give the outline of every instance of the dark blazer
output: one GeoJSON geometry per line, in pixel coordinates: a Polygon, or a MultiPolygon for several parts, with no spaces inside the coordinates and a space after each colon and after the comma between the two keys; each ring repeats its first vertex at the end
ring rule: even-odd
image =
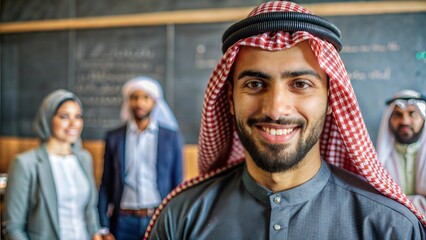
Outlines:
{"type": "MultiPolygon", "coordinates": [[[[112,233],[115,233],[122,194],[123,190],[125,170],[125,145],[127,126],[127,125],[108,132],[105,141],[104,167],[100,189],[98,207],[101,225],[103,227],[108,227],[112,233]],[[108,213],[112,207],[112,214],[109,218],[108,213]]],[[[164,128],[160,124],[158,133],[157,156],[157,183],[160,195],[163,198],[182,181],[182,155],[183,139],[178,131],[174,131],[164,128]]]]}
{"type": "MultiPolygon", "coordinates": [[[[60,239],[58,212],[58,205],[55,185],[50,163],[45,144],[43,144],[37,148],[18,155],[12,163],[9,173],[9,177],[5,196],[4,217],[5,234],[7,239],[60,239]]],[[[95,183],[93,174],[92,157],[85,149],[74,149],[74,153],[79,161],[90,185],[90,198],[86,207],[86,224],[89,231],[89,235],[93,236],[99,229],[98,213],[96,209],[97,197],[97,188],[95,183]]]]}

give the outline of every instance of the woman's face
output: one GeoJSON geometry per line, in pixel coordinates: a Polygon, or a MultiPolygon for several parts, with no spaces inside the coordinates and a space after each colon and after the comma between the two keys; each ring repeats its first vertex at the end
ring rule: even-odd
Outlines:
{"type": "Polygon", "coordinates": [[[83,127],[84,123],[83,122],[83,117],[80,105],[76,102],[72,100],[67,100],[60,106],[55,114],[52,119],[51,125],[52,131],[52,138],[60,142],[67,143],[71,144],[76,142],[80,137],[83,127]]]}

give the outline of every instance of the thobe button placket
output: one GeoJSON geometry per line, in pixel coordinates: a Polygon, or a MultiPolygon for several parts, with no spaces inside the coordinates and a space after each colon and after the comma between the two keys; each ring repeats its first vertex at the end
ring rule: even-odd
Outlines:
{"type": "Polygon", "coordinates": [[[269,227],[269,233],[270,239],[287,239],[288,235],[288,231],[289,217],[291,215],[291,211],[292,207],[287,205],[287,201],[285,197],[284,197],[278,193],[274,193],[268,196],[271,209],[270,219],[268,229],[269,227]]]}

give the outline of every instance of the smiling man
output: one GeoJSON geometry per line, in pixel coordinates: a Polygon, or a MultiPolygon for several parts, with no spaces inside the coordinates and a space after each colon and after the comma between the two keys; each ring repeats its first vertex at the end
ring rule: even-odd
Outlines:
{"type": "Polygon", "coordinates": [[[377,145],[379,159],[383,162],[390,174],[402,188],[404,192],[422,214],[426,214],[426,135],[424,126],[426,114],[426,97],[417,91],[411,90],[402,90],[395,94],[393,98],[387,101],[387,107],[383,113],[381,125],[377,145]]]}
{"type": "Polygon", "coordinates": [[[206,90],[199,142],[199,165],[201,176],[182,184],[170,194],[156,212],[144,237],[152,239],[425,239],[424,219],[406,198],[378,161],[374,148],[369,138],[351,85],[338,53],[341,47],[339,30],[330,22],[310,13],[307,9],[290,2],[278,1],[265,3],[254,9],[247,18],[233,25],[223,34],[223,49],[224,55],[213,73],[206,90]]]}
{"type": "Polygon", "coordinates": [[[257,182],[271,190],[278,190],[292,188],[311,178],[321,166],[319,146],[319,140],[327,111],[327,78],[325,72],[321,70],[307,42],[303,41],[291,48],[281,51],[272,52],[252,47],[242,47],[234,65],[232,80],[228,88],[228,100],[230,104],[230,112],[234,117],[239,138],[244,147],[248,172],[257,182]]]}
{"type": "Polygon", "coordinates": [[[100,186],[98,207],[104,240],[140,240],[143,236],[153,213],[164,197],[182,181],[182,149],[183,141],[174,115],[164,98],[162,88],[158,81],[145,76],[140,76],[129,80],[124,84],[122,90],[123,96],[122,115],[123,125],[108,132],[105,141],[105,149],[102,181],[100,186]]]}

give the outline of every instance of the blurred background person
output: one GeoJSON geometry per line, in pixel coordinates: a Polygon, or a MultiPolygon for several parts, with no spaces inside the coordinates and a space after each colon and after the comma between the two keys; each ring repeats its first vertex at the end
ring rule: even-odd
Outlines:
{"type": "Polygon", "coordinates": [[[424,126],[426,109],[426,96],[414,90],[402,90],[394,95],[394,97],[386,102],[387,106],[383,114],[378,137],[377,148],[379,158],[391,175],[402,188],[405,193],[419,211],[425,216],[426,213],[426,135],[424,126]]]}
{"type": "Polygon", "coordinates": [[[122,89],[123,96],[122,119],[126,122],[123,126],[108,132],[105,141],[104,168],[101,182],[98,208],[100,213],[100,218],[103,234],[110,232],[109,237],[121,240],[141,239],[144,234],[153,213],[164,197],[182,181],[182,153],[183,141],[175,117],[163,97],[163,90],[157,81],[147,77],[137,77],[126,82],[122,89]]]}
{"type": "Polygon", "coordinates": [[[97,192],[93,174],[92,158],[90,154],[82,148],[80,136],[83,129],[83,109],[80,100],[71,92],[60,89],[51,93],[43,99],[33,123],[33,127],[41,142],[39,147],[18,155],[11,165],[5,197],[4,221],[6,239],[54,239],[69,240],[101,239],[101,235],[97,234],[100,228],[98,214],[96,210],[97,192]]]}

